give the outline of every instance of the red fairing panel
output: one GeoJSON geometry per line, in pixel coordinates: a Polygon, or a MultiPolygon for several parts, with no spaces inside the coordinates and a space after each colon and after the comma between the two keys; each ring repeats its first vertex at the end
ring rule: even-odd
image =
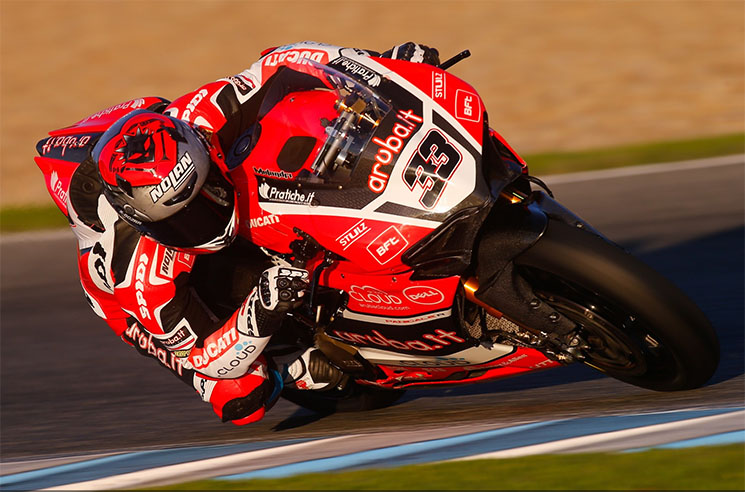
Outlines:
{"type": "Polygon", "coordinates": [[[467,384],[482,382],[518,375],[523,373],[552,368],[561,365],[557,362],[549,359],[539,351],[527,348],[516,348],[514,352],[484,364],[462,367],[455,366],[425,367],[420,368],[403,366],[377,365],[387,376],[374,382],[364,381],[358,382],[389,389],[431,386],[443,386],[467,384]]]}
{"type": "Polygon", "coordinates": [[[463,128],[481,145],[483,139],[483,115],[486,107],[474,88],[462,80],[442,70],[426,65],[381,58],[374,58],[375,61],[391,69],[406,75],[406,79],[456,119],[463,128]]]}
{"type": "Polygon", "coordinates": [[[452,306],[454,297],[459,284],[459,278],[455,277],[417,282],[410,279],[411,271],[399,276],[383,275],[368,275],[363,272],[355,273],[345,268],[328,268],[321,278],[322,284],[335,286],[349,293],[349,299],[346,308],[351,311],[391,317],[408,317],[448,309],[452,306]]]}

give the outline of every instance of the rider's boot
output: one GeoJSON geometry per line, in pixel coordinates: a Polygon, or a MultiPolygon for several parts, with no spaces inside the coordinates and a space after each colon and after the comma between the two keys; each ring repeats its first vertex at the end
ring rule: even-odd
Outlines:
{"type": "Polygon", "coordinates": [[[282,356],[274,356],[273,359],[284,379],[285,387],[296,389],[321,390],[330,390],[340,385],[345,380],[345,374],[331,363],[325,355],[318,348],[313,347],[282,356]]]}

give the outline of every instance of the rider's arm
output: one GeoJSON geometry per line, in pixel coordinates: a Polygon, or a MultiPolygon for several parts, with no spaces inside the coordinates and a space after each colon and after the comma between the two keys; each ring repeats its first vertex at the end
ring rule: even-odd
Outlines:
{"type": "Polygon", "coordinates": [[[233,314],[219,321],[197,294],[192,271],[197,260],[195,256],[168,249],[135,232],[130,238],[123,232],[120,245],[113,261],[113,275],[116,279],[115,295],[123,310],[135,317],[141,326],[171,352],[182,358],[183,365],[211,378],[237,378],[248,372],[251,365],[261,353],[283,319],[287,304],[264,302],[264,290],[268,291],[270,298],[281,275],[277,274],[261,282],[267,289],[254,288],[233,314]],[[126,262],[119,259],[118,254],[126,254],[126,262]]]}
{"type": "Polygon", "coordinates": [[[86,178],[82,168],[72,177],[70,197],[75,197],[76,201],[68,200],[68,216],[72,223],[72,230],[78,242],[78,269],[80,280],[87,302],[95,313],[105,321],[118,337],[127,329],[129,314],[123,311],[114,296],[113,281],[110,271],[112,257],[111,252],[114,236],[113,226],[117,216],[102,196],[93,195],[85,196],[76,192],[77,187],[81,189],[86,178]]]}

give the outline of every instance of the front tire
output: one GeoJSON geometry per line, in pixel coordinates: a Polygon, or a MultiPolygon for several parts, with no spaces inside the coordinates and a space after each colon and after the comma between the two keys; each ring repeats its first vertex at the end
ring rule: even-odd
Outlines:
{"type": "Polygon", "coordinates": [[[711,378],[719,362],[719,345],[716,334],[705,315],[684,293],[662,276],[636,258],[593,234],[554,220],[550,220],[547,229],[538,242],[514,260],[518,274],[527,279],[537,296],[561,314],[578,324],[580,337],[585,343],[579,350],[585,363],[618,379],[640,387],[663,391],[685,390],[699,387],[711,378]]]}

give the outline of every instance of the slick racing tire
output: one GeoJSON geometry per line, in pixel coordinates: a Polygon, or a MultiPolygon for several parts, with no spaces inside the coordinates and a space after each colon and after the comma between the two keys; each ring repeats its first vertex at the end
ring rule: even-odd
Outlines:
{"type": "Polygon", "coordinates": [[[550,219],[546,231],[536,244],[515,259],[516,271],[528,281],[539,299],[549,304],[559,313],[577,323],[583,344],[581,351],[585,363],[615,378],[640,387],[662,391],[686,390],[699,387],[711,378],[719,363],[719,345],[715,331],[704,314],[683,292],[651,268],[618,247],[588,232],[550,219]]]}
{"type": "Polygon", "coordinates": [[[282,393],[282,397],[300,406],[311,410],[317,413],[328,414],[339,412],[354,412],[365,411],[383,408],[392,405],[404,394],[406,390],[385,390],[358,384],[350,381],[344,388],[324,391],[298,390],[285,388],[282,393]]]}

